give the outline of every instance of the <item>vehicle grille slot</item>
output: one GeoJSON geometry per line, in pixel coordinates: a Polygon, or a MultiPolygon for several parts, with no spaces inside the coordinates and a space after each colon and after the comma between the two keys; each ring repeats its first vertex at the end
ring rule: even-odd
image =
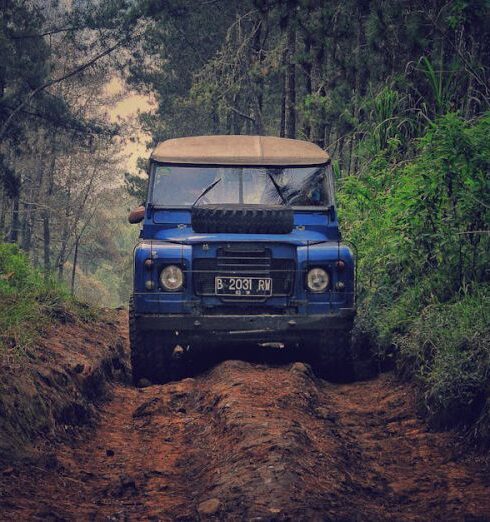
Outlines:
{"type": "MultiPolygon", "coordinates": [[[[269,251],[246,251],[238,252],[225,249],[219,249],[216,261],[217,272],[224,271],[223,275],[248,275],[269,277],[271,268],[271,256],[269,251]]],[[[218,272],[216,275],[221,275],[218,272]]]]}
{"type": "MultiPolygon", "coordinates": [[[[235,248],[219,248],[216,258],[195,258],[193,262],[193,280],[195,293],[200,296],[215,296],[215,276],[272,277],[272,296],[287,296],[292,294],[294,282],[295,268],[295,263],[294,259],[273,258],[269,249],[256,247],[239,249],[235,248]]],[[[230,302],[257,301],[264,301],[263,297],[252,298],[243,296],[221,298],[222,301],[230,302]]]]}

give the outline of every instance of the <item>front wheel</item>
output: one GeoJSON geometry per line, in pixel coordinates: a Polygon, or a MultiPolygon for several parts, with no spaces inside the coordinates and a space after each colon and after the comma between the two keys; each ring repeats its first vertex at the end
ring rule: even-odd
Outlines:
{"type": "Polygon", "coordinates": [[[327,331],[322,333],[320,338],[314,341],[310,347],[312,354],[312,364],[316,375],[332,382],[348,382],[354,380],[354,374],[352,353],[351,346],[351,336],[350,331],[327,331]]]}
{"type": "Polygon", "coordinates": [[[154,332],[142,331],[138,324],[137,318],[134,312],[133,300],[131,299],[129,305],[129,333],[131,360],[133,383],[140,386],[143,380],[155,383],[161,384],[181,378],[181,365],[179,360],[175,358],[174,350],[176,345],[175,339],[171,333],[167,332],[154,332]]]}

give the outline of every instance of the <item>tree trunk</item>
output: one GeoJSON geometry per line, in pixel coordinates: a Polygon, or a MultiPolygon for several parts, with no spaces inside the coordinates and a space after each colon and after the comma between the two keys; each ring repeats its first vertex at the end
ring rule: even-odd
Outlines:
{"type": "Polygon", "coordinates": [[[23,189],[24,199],[24,207],[22,225],[22,238],[21,247],[29,256],[31,252],[33,240],[33,229],[35,221],[36,212],[38,207],[40,192],[39,188],[42,184],[43,168],[42,155],[38,153],[36,160],[35,176],[32,178],[28,177],[28,183],[24,183],[23,189]]]}
{"type": "Polygon", "coordinates": [[[32,242],[32,219],[31,221],[32,204],[28,203],[24,203],[24,207],[22,225],[22,232],[21,249],[29,255],[30,253],[32,242]]]}
{"type": "Polygon", "coordinates": [[[75,244],[73,260],[72,272],[71,277],[71,283],[70,287],[72,296],[74,295],[75,283],[76,274],[76,270],[78,258],[78,251],[79,247],[80,235],[76,236],[75,244]]]}
{"type": "Polygon", "coordinates": [[[49,214],[49,210],[46,208],[43,212],[43,241],[44,263],[44,267],[45,277],[48,277],[51,271],[50,245],[51,240],[50,231],[49,214]]]}
{"type": "Polygon", "coordinates": [[[343,151],[345,142],[344,138],[340,138],[339,140],[338,138],[338,150],[337,157],[340,168],[340,172],[342,177],[343,177],[344,171],[344,166],[345,164],[343,156],[343,151]]]}
{"type": "MultiPolygon", "coordinates": [[[[305,97],[311,97],[312,93],[312,68],[311,53],[312,41],[311,36],[307,34],[304,39],[304,50],[305,58],[302,65],[304,75],[305,91],[305,97]]],[[[305,119],[303,126],[303,132],[305,136],[308,140],[311,139],[311,124],[308,115],[305,119]]]]}
{"type": "Polygon", "coordinates": [[[9,240],[9,242],[13,243],[17,243],[18,239],[18,235],[20,225],[19,212],[19,194],[16,194],[12,200],[12,207],[11,226],[9,240]]]}
{"type": "MultiPolygon", "coordinates": [[[[465,90],[465,96],[464,109],[465,119],[469,119],[472,113],[471,109],[473,96],[474,84],[474,76],[469,73],[468,78],[467,88],[465,90]]],[[[475,54],[475,46],[476,48],[475,39],[471,36],[471,45],[470,56],[472,60],[474,60],[475,54]]]]}
{"type": "Polygon", "coordinates": [[[211,115],[212,129],[214,134],[219,134],[220,132],[220,121],[216,104],[214,102],[211,111],[211,115]]]}
{"type": "Polygon", "coordinates": [[[286,133],[286,127],[285,129],[286,121],[286,75],[285,70],[281,76],[282,89],[281,100],[281,113],[280,126],[279,133],[280,137],[285,137],[286,133]]]}
{"type": "Polygon", "coordinates": [[[261,17],[254,36],[253,45],[253,55],[254,65],[259,72],[255,80],[254,91],[254,110],[253,114],[255,122],[254,124],[255,130],[255,134],[260,135],[264,135],[263,117],[264,79],[262,69],[264,57],[262,37],[263,28],[266,23],[266,18],[264,13],[261,13],[261,17]]]}
{"type": "Polygon", "coordinates": [[[367,79],[366,77],[367,71],[362,55],[362,50],[366,43],[364,23],[367,8],[367,4],[358,1],[356,13],[353,13],[353,19],[355,22],[355,39],[352,37],[353,43],[350,52],[354,66],[353,69],[353,76],[349,75],[348,81],[352,84],[353,88],[352,103],[352,116],[353,124],[343,130],[342,133],[346,134],[350,131],[350,138],[343,138],[340,148],[341,152],[344,146],[348,148],[344,157],[345,158],[341,158],[344,167],[343,172],[349,175],[353,172],[355,161],[354,156],[357,138],[356,129],[358,128],[361,115],[360,102],[366,91],[367,79]]]}
{"type": "Polygon", "coordinates": [[[347,172],[347,176],[351,174],[351,169],[353,161],[353,151],[354,139],[352,136],[349,141],[349,151],[347,172]]]}
{"type": "Polygon", "coordinates": [[[296,32],[293,21],[290,16],[288,21],[287,36],[287,58],[286,81],[286,118],[285,133],[288,138],[296,138],[296,66],[294,62],[296,51],[296,32]]]}
{"type": "MultiPolygon", "coordinates": [[[[70,229],[69,225],[72,208],[71,187],[71,181],[68,181],[67,185],[66,193],[64,198],[65,202],[64,216],[60,241],[60,250],[58,254],[56,263],[58,274],[58,281],[62,282],[63,278],[65,260],[69,257],[69,253],[67,253],[68,243],[70,236],[70,229]]],[[[68,179],[71,180],[74,159],[73,155],[70,159],[68,167],[68,179]]]]}
{"type": "MultiPolygon", "coordinates": [[[[235,135],[237,135],[241,134],[241,131],[240,118],[236,112],[232,112],[232,125],[233,131],[231,132],[235,135]]],[[[240,98],[239,95],[234,95],[233,100],[233,107],[238,108],[240,102],[240,98]]]]}
{"type": "Polygon", "coordinates": [[[0,241],[3,241],[5,234],[6,210],[7,212],[7,197],[5,189],[4,189],[0,187],[1,194],[0,203],[0,241]]]}
{"type": "Polygon", "coordinates": [[[50,205],[54,189],[54,175],[56,163],[56,138],[54,135],[52,139],[53,139],[51,151],[51,163],[48,172],[46,197],[45,206],[42,214],[43,226],[43,231],[44,265],[45,276],[48,277],[52,269],[51,260],[51,241],[50,218],[50,205]]]}
{"type": "Polygon", "coordinates": [[[67,250],[69,235],[69,227],[68,223],[69,217],[69,206],[71,202],[71,199],[68,193],[68,198],[67,204],[65,208],[65,213],[62,231],[61,238],[61,246],[60,251],[58,255],[57,262],[58,280],[60,283],[63,279],[64,265],[66,258],[67,254],[67,250]]]}
{"type": "MultiPolygon", "coordinates": [[[[314,47],[313,58],[313,64],[311,76],[312,77],[312,87],[319,96],[324,97],[326,96],[326,92],[325,81],[328,80],[329,74],[329,55],[324,46],[317,42],[314,47]]],[[[325,140],[326,128],[326,122],[321,113],[315,122],[314,120],[311,131],[311,137],[312,141],[324,149],[328,146],[329,142],[325,140]]]]}

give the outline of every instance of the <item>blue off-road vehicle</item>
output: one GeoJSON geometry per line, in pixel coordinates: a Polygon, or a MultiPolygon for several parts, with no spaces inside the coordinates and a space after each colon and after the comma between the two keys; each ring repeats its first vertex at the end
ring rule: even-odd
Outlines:
{"type": "Polygon", "coordinates": [[[166,382],[180,376],[175,368],[193,359],[193,353],[223,345],[250,343],[269,345],[274,344],[296,351],[298,359],[310,362],[318,375],[335,380],[344,380],[351,364],[349,342],[354,316],[354,259],[351,250],[341,242],[334,198],[333,176],[328,154],[313,143],[282,138],[253,136],[208,136],[168,140],[158,145],[151,156],[148,195],[145,206],[130,213],[130,222],[142,222],[141,239],[134,252],[134,289],[130,304],[130,341],[134,381],[166,382]]]}

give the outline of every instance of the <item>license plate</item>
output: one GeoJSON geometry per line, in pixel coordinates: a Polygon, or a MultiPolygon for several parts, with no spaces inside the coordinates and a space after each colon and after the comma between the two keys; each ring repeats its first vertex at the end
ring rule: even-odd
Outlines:
{"type": "Polygon", "coordinates": [[[244,277],[225,277],[219,276],[215,278],[215,291],[216,295],[227,296],[237,296],[250,297],[271,296],[272,294],[272,278],[244,277]]]}

